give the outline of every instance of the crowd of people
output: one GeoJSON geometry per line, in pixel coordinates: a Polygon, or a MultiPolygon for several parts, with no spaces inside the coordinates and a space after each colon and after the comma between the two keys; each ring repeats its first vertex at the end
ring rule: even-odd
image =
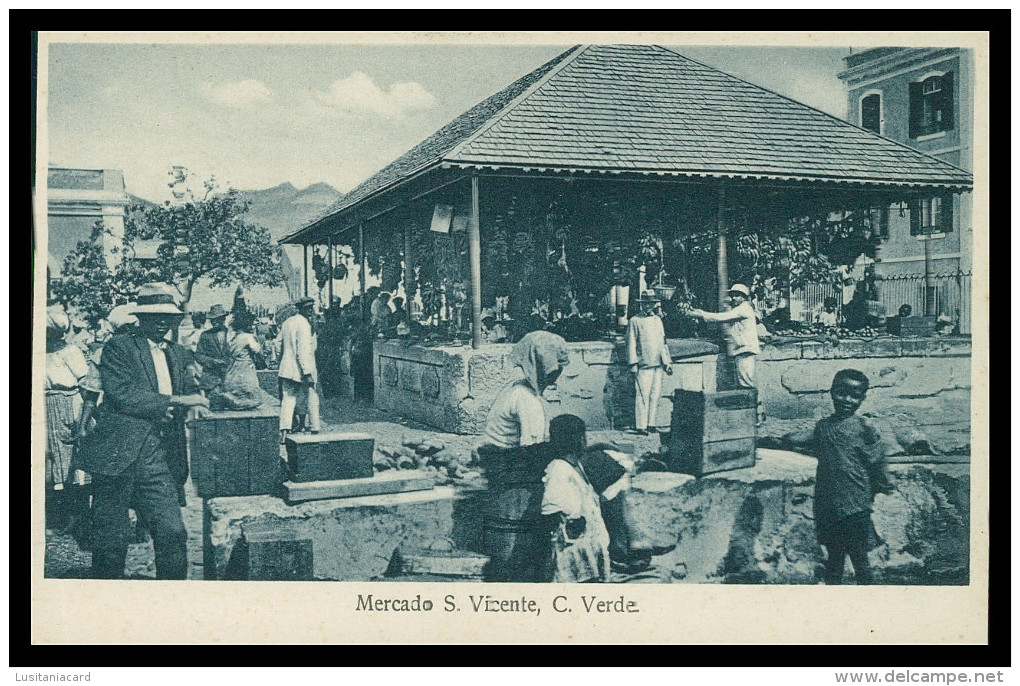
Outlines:
{"type": "MultiPolygon", "coordinates": [[[[492,576],[499,581],[534,582],[608,582],[612,571],[630,575],[648,569],[654,557],[673,551],[677,541],[654,541],[634,518],[628,494],[636,463],[613,445],[589,445],[584,420],[572,414],[557,415],[547,422],[543,394],[559,377],[569,360],[564,339],[548,331],[529,332],[513,347],[512,359],[521,372],[519,379],[501,391],[490,408],[479,454],[494,476],[485,526],[495,532],[486,552],[492,557],[492,576]],[[499,537],[501,531],[514,531],[512,544],[499,537]],[[542,469],[541,484],[535,483],[535,475],[542,469]],[[527,523],[529,512],[536,520],[527,523]]],[[[787,446],[818,458],[814,511],[818,539],[827,551],[824,579],[827,584],[842,584],[846,557],[851,560],[857,584],[873,583],[867,553],[881,542],[870,519],[874,495],[892,491],[881,438],[868,421],[856,414],[867,395],[869,380],[860,370],[843,369],[833,377],[830,394],[835,412],[817,423],[813,431],[787,437],[787,446]]],[[[628,337],[629,360],[635,379],[637,432],[646,434],[654,419],[656,377],[668,372],[672,364],[654,310],[657,301],[651,292],[641,295],[642,314],[632,319],[628,337]]],[[[755,319],[746,302],[746,289],[737,285],[730,291],[732,308],[723,313],[690,312],[694,316],[723,321],[738,384],[753,383],[754,365],[740,364],[741,355],[756,355],[757,339],[751,340],[755,319]]]]}
{"type": "MultiPolygon", "coordinates": [[[[319,319],[314,298],[299,298],[279,322],[259,321],[243,307],[215,305],[204,315],[191,314],[189,327],[171,289],[162,284],[146,284],[133,304],[116,307],[92,330],[57,304],[46,311],[46,450],[47,528],[68,532],[93,553],[94,578],[122,578],[131,529],[129,509],[153,539],[157,579],[181,579],[187,575],[186,533],[181,516],[188,469],[184,423],[212,410],[253,410],[267,400],[256,373],[272,361],[278,366],[281,443],[291,431],[320,431],[317,338],[343,319],[338,302],[319,319]]],[[[520,377],[497,395],[489,411],[478,455],[503,474],[517,474],[494,490],[487,522],[506,521],[501,503],[530,511],[539,523],[517,533],[514,545],[490,551],[496,581],[608,581],[612,571],[639,572],[676,547],[676,541],[654,541],[635,520],[629,495],[635,460],[612,444],[589,445],[584,420],[572,414],[558,415],[547,421],[543,395],[569,364],[565,338],[543,329],[525,334],[513,347],[511,357],[520,377]]],[[[874,494],[890,490],[879,434],[856,412],[867,395],[868,378],[857,370],[842,370],[832,382],[833,415],[819,422],[809,435],[791,438],[792,445],[819,458],[814,512],[819,539],[829,552],[825,581],[839,584],[848,555],[859,583],[871,582],[866,553],[876,539],[869,515],[874,494]]],[[[644,291],[638,299],[640,310],[627,327],[627,361],[635,383],[635,433],[654,432],[663,375],[673,371],[655,291],[644,291]]],[[[736,388],[754,388],[759,326],[746,285],[732,285],[726,311],[685,310],[687,317],[721,324],[736,388]]],[[[378,336],[402,324],[402,304],[378,295],[370,306],[370,332],[378,336]]]]}
{"type": "Polygon", "coordinates": [[[294,427],[295,413],[308,418],[308,429],[319,431],[313,328],[315,300],[299,299],[273,339],[274,327],[258,322],[242,303],[229,310],[217,303],[207,313],[191,315],[190,327],[181,326],[186,317],[167,284],[145,284],[132,304],[115,307],[91,329],[57,303],[47,307],[45,397],[46,419],[46,527],[75,536],[80,546],[92,551],[94,578],[122,578],[128,542],[133,539],[129,510],[134,510],[139,529],[146,531],[153,541],[157,579],[178,579],[187,576],[186,534],[179,509],[185,505],[184,485],[189,475],[184,423],[214,410],[252,410],[269,401],[258,380],[257,369],[267,367],[264,351],[279,361],[281,441],[294,427]]]}

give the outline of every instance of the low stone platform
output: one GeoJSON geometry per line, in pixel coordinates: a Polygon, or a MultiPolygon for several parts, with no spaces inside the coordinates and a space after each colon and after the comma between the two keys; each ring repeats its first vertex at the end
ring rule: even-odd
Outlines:
{"type": "MultiPolygon", "coordinates": [[[[643,473],[633,478],[634,511],[643,526],[659,535],[676,536],[678,547],[668,555],[656,559],[656,575],[659,582],[758,584],[818,584],[818,573],[824,557],[816,538],[813,517],[815,459],[792,452],[759,449],[756,467],[706,475],[702,478],[670,473],[643,473]]],[[[886,542],[871,552],[870,558],[878,583],[937,584],[966,584],[969,570],[969,466],[958,464],[890,464],[895,493],[876,496],[873,519],[878,534],[886,542]]],[[[847,563],[847,580],[853,576],[847,563]]]]}
{"type": "MultiPolygon", "coordinates": [[[[678,540],[677,550],[655,559],[654,569],[641,580],[656,583],[725,583],[816,584],[823,553],[816,540],[812,514],[815,459],[794,453],[761,449],[755,467],[711,474],[701,478],[666,472],[645,472],[634,477],[632,494],[637,518],[654,537],[678,540]]],[[[291,505],[269,495],[206,500],[204,516],[205,579],[230,579],[230,563],[245,526],[257,527],[262,536],[276,524],[288,537],[312,540],[314,579],[366,581],[381,578],[394,551],[403,543],[424,546],[447,539],[451,546],[468,551],[481,551],[481,514],[486,482],[480,479],[461,487],[444,486],[428,491],[318,501],[291,505]]],[[[885,543],[870,554],[879,582],[899,584],[967,584],[969,564],[969,464],[896,464],[889,466],[897,491],[876,497],[874,523],[885,543]]]]}
{"type": "Polygon", "coordinates": [[[378,578],[385,572],[393,553],[402,542],[413,541],[424,544],[449,539],[458,549],[479,550],[481,545],[481,499],[484,489],[484,481],[480,488],[446,486],[424,491],[314,501],[290,505],[273,496],[253,496],[209,499],[205,503],[203,521],[204,578],[213,580],[233,578],[231,559],[241,539],[243,525],[257,526],[262,533],[275,524],[290,537],[312,540],[314,579],[364,581],[378,578]]]}

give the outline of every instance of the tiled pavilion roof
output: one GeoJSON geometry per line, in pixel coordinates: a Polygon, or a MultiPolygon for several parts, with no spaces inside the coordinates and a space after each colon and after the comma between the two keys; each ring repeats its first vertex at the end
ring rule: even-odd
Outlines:
{"type": "Polygon", "coordinates": [[[896,187],[970,189],[972,174],[946,162],[688,58],[669,49],[650,45],[591,45],[572,48],[467,111],[345,195],[306,228],[335,215],[421,171],[440,166],[642,174],[683,177],[752,179],[896,187]]]}

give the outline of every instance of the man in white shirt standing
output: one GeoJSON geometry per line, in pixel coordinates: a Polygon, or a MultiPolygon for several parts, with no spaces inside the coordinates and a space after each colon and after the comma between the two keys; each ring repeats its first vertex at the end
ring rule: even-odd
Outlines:
{"type": "Polygon", "coordinates": [[[734,359],[736,373],[736,385],[741,388],[755,388],[755,360],[760,350],[755,313],[750,304],[750,292],[747,286],[735,283],[728,292],[730,309],[720,313],[710,313],[696,308],[689,312],[690,316],[707,321],[723,324],[728,356],[734,359]]]}
{"type": "Polygon", "coordinates": [[[278,372],[281,389],[280,428],[280,441],[284,442],[287,434],[292,428],[293,416],[299,395],[306,397],[311,431],[314,435],[320,432],[319,400],[316,388],[317,380],[317,373],[312,335],[311,322],[315,309],[315,300],[310,297],[304,297],[295,302],[298,313],[285,321],[278,336],[281,343],[280,363],[278,372]]]}
{"type": "Polygon", "coordinates": [[[645,290],[638,300],[641,312],[630,319],[627,330],[628,365],[635,376],[635,429],[638,434],[647,435],[649,431],[658,432],[655,424],[659,398],[661,393],[663,371],[670,376],[673,372],[672,364],[661,319],[654,311],[660,300],[653,290],[645,290]]]}

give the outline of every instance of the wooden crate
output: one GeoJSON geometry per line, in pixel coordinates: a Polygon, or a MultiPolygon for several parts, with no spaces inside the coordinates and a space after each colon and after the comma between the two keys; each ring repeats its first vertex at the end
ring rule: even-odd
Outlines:
{"type": "Polygon", "coordinates": [[[738,389],[713,393],[678,390],[674,392],[672,421],[669,438],[668,465],[674,471],[700,476],[715,472],[750,467],[755,464],[755,445],[757,429],[757,391],[753,389],[738,389]]]}
{"type": "Polygon", "coordinates": [[[896,317],[888,319],[887,330],[890,333],[910,337],[930,337],[934,335],[936,322],[936,317],[918,316],[911,316],[909,317],[896,317]]]}
{"type": "Polygon", "coordinates": [[[258,522],[242,525],[242,537],[235,548],[228,565],[226,580],[279,581],[310,581],[314,579],[314,550],[312,540],[286,523],[275,522],[268,524],[258,522]]]}
{"type": "Polygon", "coordinates": [[[286,477],[285,465],[279,455],[279,406],[272,403],[272,398],[266,397],[266,402],[258,408],[248,411],[223,411],[211,413],[206,417],[188,422],[189,448],[191,475],[199,496],[203,498],[267,494],[278,494],[286,477]]]}
{"type": "Polygon", "coordinates": [[[329,432],[316,434],[292,434],[287,436],[286,443],[290,480],[294,482],[305,482],[368,478],[374,475],[373,461],[374,439],[370,434],[343,432],[329,432]]]}

